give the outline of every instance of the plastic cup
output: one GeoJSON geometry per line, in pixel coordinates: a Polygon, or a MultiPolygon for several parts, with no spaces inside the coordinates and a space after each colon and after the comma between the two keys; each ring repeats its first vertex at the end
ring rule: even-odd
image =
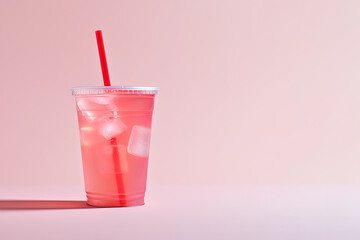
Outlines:
{"type": "Polygon", "coordinates": [[[76,101],[80,134],[81,149],[87,201],[89,205],[101,207],[117,207],[143,205],[146,187],[148,160],[150,146],[151,126],[155,95],[157,94],[159,88],[153,87],[145,87],[108,86],[104,87],[76,87],[71,89],[76,101]]]}

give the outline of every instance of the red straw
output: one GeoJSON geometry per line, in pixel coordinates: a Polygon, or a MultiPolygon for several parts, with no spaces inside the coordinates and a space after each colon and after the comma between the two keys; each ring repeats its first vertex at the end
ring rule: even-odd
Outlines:
{"type": "MultiPolygon", "coordinates": [[[[102,70],[103,76],[104,85],[107,86],[111,86],[108,69],[105,52],[104,44],[101,30],[98,30],[94,33],[96,33],[97,42],[102,70]]],[[[111,137],[110,143],[114,146],[113,151],[114,168],[115,172],[117,172],[121,173],[120,164],[120,160],[119,151],[116,137],[112,138],[111,137]]],[[[120,197],[121,192],[125,192],[124,183],[122,178],[121,175],[119,175],[115,174],[116,179],[116,183],[119,195],[119,200],[121,205],[127,205],[126,201],[125,196],[123,196],[123,200],[121,202],[120,197]]]]}
{"type": "Polygon", "coordinates": [[[106,58],[104,45],[103,38],[101,30],[98,30],[94,33],[96,33],[97,42],[100,59],[103,76],[104,86],[111,86],[110,81],[108,69],[106,58]]]}

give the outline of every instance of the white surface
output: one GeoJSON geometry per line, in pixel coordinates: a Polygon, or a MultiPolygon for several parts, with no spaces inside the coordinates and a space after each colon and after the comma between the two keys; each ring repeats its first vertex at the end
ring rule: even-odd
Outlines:
{"type": "MultiPolygon", "coordinates": [[[[318,240],[327,239],[360,239],[360,185],[346,185],[262,186],[220,186],[150,186],[147,192],[146,205],[138,207],[124,208],[104,208],[32,210],[0,210],[0,239],[254,239],[258,240],[267,239],[314,239],[318,240]]],[[[0,195],[1,199],[39,199],[54,200],[73,199],[84,200],[84,195],[81,187],[68,187],[64,186],[55,188],[30,188],[24,189],[1,187],[0,195]]]]}

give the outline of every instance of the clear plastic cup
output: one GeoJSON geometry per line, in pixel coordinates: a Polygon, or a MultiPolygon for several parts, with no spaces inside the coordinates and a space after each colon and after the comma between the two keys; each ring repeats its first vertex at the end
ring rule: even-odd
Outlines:
{"type": "Polygon", "coordinates": [[[148,160],[150,146],[151,126],[155,95],[157,94],[159,88],[153,87],[142,87],[113,86],[109,87],[75,87],[71,89],[76,101],[80,133],[81,149],[87,199],[87,203],[94,206],[105,207],[135,206],[144,204],[144,198],[146,187],[148,160]]]}

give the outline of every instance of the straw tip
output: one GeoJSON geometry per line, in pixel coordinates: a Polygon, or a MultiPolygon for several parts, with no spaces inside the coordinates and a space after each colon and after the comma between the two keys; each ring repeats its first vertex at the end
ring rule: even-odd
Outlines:
{"type": "Polygon", "coordinates": [[[97,30],[94,32],[98,33],[103,31],[102,30],[97,30]]]}

